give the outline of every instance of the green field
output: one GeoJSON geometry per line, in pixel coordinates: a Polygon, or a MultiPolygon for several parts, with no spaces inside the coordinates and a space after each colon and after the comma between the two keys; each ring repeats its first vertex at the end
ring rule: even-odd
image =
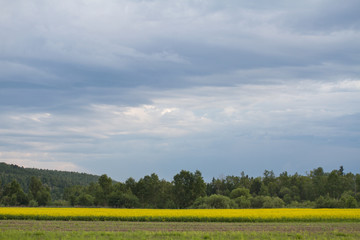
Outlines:
{"type": "Polygon", "coordinates": [[[29,232],[9,231],[0,234],[0,239],[12,240],[12,239],[16,240],[39,239],[43,240],[50,239],[88,240],[95,239],[129,239],[144,240],[159,239],[168,240],[203,239],[221,240],[226,239],[232,240],[233,239],[275,239],[318,239],[343,239],[354,240],[359,239],[360,235],[359,234],[343,233],[301,233],[261,232],[143,232],[145,231],[139,232],[29,232]]]}
{"type": "Polygon", "coordinates": [[[360,239],[360,223],[262,223],[208,223],[150,222],[114,222],[92,221],[38,221],[16,220],[2,220],[0,223],[0,239],[84,239],[88,240],[95,239],[180,239],[267,239],[360,239]]]}

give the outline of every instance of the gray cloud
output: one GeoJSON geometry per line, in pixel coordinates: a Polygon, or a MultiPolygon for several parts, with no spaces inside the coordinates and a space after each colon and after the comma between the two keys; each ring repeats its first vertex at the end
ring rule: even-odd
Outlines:
{"type": "Polygon", "coordinates": [[[359,51],[360,33],[357,1],[342,3],[335,1],[268,2],[228,1],[184,1],[170,2],[161,0],[147,1],[33,1],[5,1],[0,11],[0,160],[38,166],[44,165],[59,169],[63,163],[70,169],[81,169],[100,174],[107,171],[115,178],[122,179],[131,175],[140,177],[150,171],[169,177],[182,168],[203,170],[209,177],[244,170],[259,175],[258,165],[279,170],[308,170],[319,165],[335,166],[343,164],[341,155],[346,156],[348,165],[354,170],[357,154],[356,145],[359,140],[359,132],[356,127],[359,113],[359,51]]]}

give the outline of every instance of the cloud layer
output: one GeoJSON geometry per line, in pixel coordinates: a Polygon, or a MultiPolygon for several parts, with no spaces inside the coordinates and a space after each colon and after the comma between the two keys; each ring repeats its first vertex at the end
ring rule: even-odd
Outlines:
{"type": "Polygon", "coordinates": [[[175,3],[161,0],[145,1],[44,1],[30,2],[21,0],[4,2],[0,13],[0,160],[27,166],[84,171],[100,174],[107,173],[115,179],[123,180],[130,176],[138,177],[155,172],[168,179],[182,169],[200,169],[207,178],[224,174],[238,174],[243,170],[253,175],[260,175],[266,167],[278,173],[285,170],[303,172],[319,166],[332,169],[342,165],[350,171],[356,171],[359,152],[360,86],[360,18],[357,13],[360,8],[358,1],[339,3],[335,1],[303,1],[299,3],[290,3],[286,1],[249,3],[245,1],[179,1],[175,3]]]}

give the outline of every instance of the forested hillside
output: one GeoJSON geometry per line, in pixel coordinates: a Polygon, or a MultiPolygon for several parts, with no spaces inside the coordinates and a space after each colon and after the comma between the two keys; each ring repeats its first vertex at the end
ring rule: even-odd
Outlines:
{"type": "Polygon", "coordinates": [[[283,172],[277,176],[271,171],[265,170],[262,177],[250,177],[243,172],[238,176],[228,176],[221,178],[213,178],[210,183],[205,182],[200,171],[191,172],[182,170],[173,177],[172,181],[161,179],[155,173],[145,176],[137,181],[130,177],[124,182],[115,182],[105,174],[99,177],[93,175],[70,172],[30,169],[26,169],[13,165],[1,164],[1,175],[2,183],[0,191],[0,204],[6,206],[43,206],[48,205],[71,206],[93,206],[131,208],[273,208],[290,207],[325,208],[358,208],[360,201],[360,174],[345,173],[342,166],[337,170],[326,172],[321,167],[314,169],[305,176],[283,172]],[[50,191],[55,197],[50,196],[50,191]]]}
{"type": "Polygon", "coordinates": [[[29,184],[31,177],[35,176],[39,178],[43,184],[47,185],[50,189],[51,196],[53,200],[57,200],[63,198],[64,189],[72,186],[77,185],[85,186],[98,181],[99,176],[83,173],[72,172],[51,170],[47,170],[31,168],[26,168],[20,167],[16,165],[11,165],[4,163],[0,163],[0,182],[2,186],[7,184],[14,180],[16,180],[20,185],[25,192],[28,192],[29,188],[29,184]]]}

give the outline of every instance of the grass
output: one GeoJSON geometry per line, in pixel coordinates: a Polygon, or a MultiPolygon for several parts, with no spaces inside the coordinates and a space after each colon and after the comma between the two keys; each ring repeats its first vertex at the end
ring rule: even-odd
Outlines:
{"type": "Polygon", "coordinates": [[[54,221],[0,220],[0,239],[27,239],[31,240],[40,239],[82,239],[86,240],[99,239],[131,239],[136,240],[155,239],[172,240],[199,239],[210,239],[214,240],[227,239],[297,239],[360,239],[360,224],[358,223],[284,223],[191,223],[171,222],[114,222],[92,221],[54,221]]]}
{"type": "Polygon", "coordinates": [[[283,222],[277,223],[242,223],[196,222],[142,222],[96,221],[47,221],[25,220],[0,220],[0,231],[14,230],[23,231],[104,231],[115,232],[138,231],[166,232],[173,231],[179,232],[188,231],[194,231],[211,232],[215,231],[219,232],[230,231],[273,232],[333,232],[356,233],[360,233],[360,224],[348,222],[344,223],[336,222],[330,223],[317,222],[319,223],[287,223],[283,222]]]}
{"type": "Polygon", "coordinates": [[[336,232],[322,233],[313,233],[307,232],[295,233],[273,232],[151,232],[147,231],[125,232],[88,232],[82,231],[68,232],[54,231],[56,232],[36,231],[21,231],[9,230],[11,231],[0,232],[0,239],[13,240],[17,239],[28,240],[40,240],[53,239],[72,240],[79,239],[77,240],[107,239],[119,239],[148,240],[156,239],[171,240],[183,240],[187,239],[202,240],[206,239],[217,240],[227,239],[231,240],[248,239],[266,239],[270,240],[295,239],[345,239],[351,240],[359,239],[360,234],[356,233],[340,233],[336,232]]]}

